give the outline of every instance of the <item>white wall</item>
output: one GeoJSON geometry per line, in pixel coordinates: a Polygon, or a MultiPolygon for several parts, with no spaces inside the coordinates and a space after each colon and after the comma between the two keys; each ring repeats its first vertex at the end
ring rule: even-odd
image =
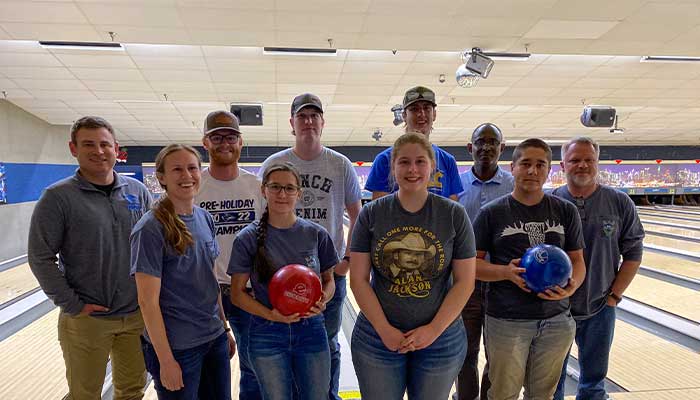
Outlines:
{"type": "MultiPolygon", "coordinates": [[[[70,127],[51,125],[7,101],[0,99],[0,161],[7,163],[37,163],[60,164],[77,164],[68,149],[70,127]]],[[[0,261],[26,254],[29,225],[35,202],[19,203],[0,206],[0,261]]]]}

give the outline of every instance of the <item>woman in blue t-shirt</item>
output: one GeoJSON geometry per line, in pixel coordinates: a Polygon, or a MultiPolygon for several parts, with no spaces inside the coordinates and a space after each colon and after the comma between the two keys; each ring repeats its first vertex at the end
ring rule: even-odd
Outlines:
{"type": "Polygon", "coordinates": [[[238,234],[234,242],[228,272],[232,276],[231,291],[231,303],[252,314],[250,323],[248,351],[264,400],[283,400],[297,398],[308,400],[327,400],[330,378],[330,356],[322,312],[334,293],[333,269],[339,260],[328,232],[318,224],[296,217],[295,206],[301,194],[301,180],[298,172],[290,163],[270,165],[264,172],[262,182],[262,192],[267,201],[267,206],[260,220],[249,225],[238,234]],[[311,268],[322,280],[322,297],[307,314],[284,315],[271,305],[268,293],[268,285],[274,273],[287,264],[300,264],[311,268]],[[254,297],[245,289],[250,278],[254,297]]]}
{"type": "Polygon", "coordinates": [[[401,399],[406,392],[411,400],[446,400],[466,355],[466,334],[461,318],[461,311],[474,288],[475,266],[475,243],[471,224],[463,207],[458,203],[429,192],[428,185],[434,181],[435,155],[431,146],[423,134],[407,133],[397,139],[391,151],[391,172],[399,190],[365,205],[357,220],[352,237],[350,270],[351,288],[361,310],[352,335],[351,345],[353,361],[363,400],[401,399]]]}
{"type": "Polygon", "coordinates": [[[194,205],[194,198],[199,188],[201,160],[198,152],[190,146],[172,144],[161,150],[156,158],[156,174],[160,184],[166,191],[152,210],[146,213],[133,229],[131,236],[131,273],[135,276],[139,303],[146,328],[142,341],[142,345],[146,367],[152,376],[159,399],[231,399],[230,359],[235,352],[235,342],[226,323],[222,310],[218,283],[213,273],[214,261],[219,254],[212,217],[204,210],[194,205]]]}

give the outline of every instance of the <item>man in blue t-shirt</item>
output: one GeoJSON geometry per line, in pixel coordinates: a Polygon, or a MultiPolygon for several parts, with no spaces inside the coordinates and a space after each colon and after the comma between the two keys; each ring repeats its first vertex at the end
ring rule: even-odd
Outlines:
{"type": "MultiPolygon", "coordinates": [[[[464,207],[473,224],[481,207],[493,200],[513,192],[513,176],[507,171],[498,166],[498,161],[502,152],[505,148],[505,142],[502,133],[498,127],[491,123],[485,123],[478,126],[474,131],[467,147],[474,161],[472,168],[460,175],[464,192],[459,194],[459,201],[464,207]]],[[[476,280],[475,288],[462,312],[462,318],[467,332],[468,346],[467,355],[458,378],[456,400],[473,400],[479,398],[480,391],[479,382],[478,359],[485,309],[484,298],[487,288],[486,283],[476,280]]],[[[487,399],[486,393],[490,385],[488,377],[488,354],[481,382],[481,399],[487,399]]]]}
{"type": "MultiPolygon", "coordinates": [[[[418,86],[410,89],[406,92],[403,101],[403,118],[406,123],[406,132],[420,132],[429,138],[436,116],[436,109],[437,105],[434,92],[429,88],[418,86]]],[[[455,158],[450,154],[433,143],[436,160],[436,170],[429,185],[429,191],[447,198],[458,201],[457,195],[463,190],[459,176],[455,158]]],[[[391,147],[378,154],[374,161],[365,185],[365,190],[372,191],[372,200],[379,198],[397,190],[397,185],[391,181],[391,147]]]]}
{"type": "Polygon", "coordinates": [[[580,219],[575,206],[564,200],[544,192],[543,187],[551,168],[551,148],[541,139],[527,139],[519,144],[513,152],[511,170],[515,180],[513,192],[497,199],[484,206],[479,213],[474,224],[477,255],[476,278],[489,283],[486,299],[486,348],[489,358],[489,378],[492,384],[488,391],[489,400],[516,399],[524,386],[524,398],[550,399],[555,392],[564,360],[574,338],[575,324],[570,312],[569,298],[583,282],[586,271],[583,254],[584,243],[580,219]],[[527,249],[540,244],[554,245],[566,251],[572,263],[572,275],[565,287],[556,286],[536,294],[529,290],[521,274],[526,270],[520,267],[520,259],[527,249]]]}
{"type": "MultiPolygon", "coordinates": [[[[571,311],[576,323],[575,339],[578,349],[579,375],[577,393],[577,399],[603,400],[608,398],[603,382],[607,374],[609,354],[612,345],[616,316],[616,307],[638,270],[642,259],[644,231],[633,202],[625,193],[597,183],[599,147],[595,141],[586,137],[577,137],[562,146],[562,168],[566,176],[567,184],[554,190],[552,194],[572,202],[578,209],[582,224],[585,243],[584,257],[587,264],[586,279],[571,299],[571,311]]],[[[563,400],[567,363],[565,359],[559,383],[554,399],[563,400]]]]}

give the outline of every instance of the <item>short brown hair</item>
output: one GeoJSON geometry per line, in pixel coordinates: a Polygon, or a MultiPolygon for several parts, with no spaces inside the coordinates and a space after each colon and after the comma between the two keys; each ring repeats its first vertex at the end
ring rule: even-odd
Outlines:
{"type": "Polygon", "coordinates": [[[85,116],[75,121],[71,128],[71,142],[77,145],[77,132],[81,129],[96,129],[103,128],[107,129],[116,141],[116,137],[112,125],[107,121],[103,118],[95,116],[85,116]]]}
{"type": "Polygon", "coordinates": [[[512,156],[512,162],[516,163],[521,156],[524,150],[532,147],[541,149],[545,151],[548,163],[551,164],[552,158],[552,151],[549,145],[541,139],[537,138],[530,138],[518,144],[514,150],[512,156]]]}

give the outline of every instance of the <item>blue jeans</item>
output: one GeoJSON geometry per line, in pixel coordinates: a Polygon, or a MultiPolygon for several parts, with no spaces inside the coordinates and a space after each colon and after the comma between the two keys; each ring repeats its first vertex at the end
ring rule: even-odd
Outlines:
{"type": "Polygon", "coordinates": [[[153,378],[154,385],[159,400],[183,400],[216,399],[231,400],[231,374],[227,335],[224,333],[211,341],[192,348],[181,350],[171,350],[181,369],[184,388],[177,391],[170,391],[163,387],[160,380],[160,366],[155,350],[152,345],[142,337],[141,340],[146,368],[153,378]]]}
{"type": "Polygon", "coordinates": [[[274,322],[252,315],[250,321],[248,350],[250,360],[254,368],[264,400],[289,400],[295,398],[295,391],[298,392],[298,398],[306,400],[327,400],[330,380],[330,359],[328,342],[323,317],[319,316],[302,320],[292,324],[274,322]]]}
{"type": "Polygon", "coordinates": [[[327,304],[324,312],[325,326],[327,332],[330,352],[330,374],[331,378],[328,396],[329,400],[341,400],[338,394],[339,388],[340,366],[340,360],[341,356],[340,349],[340,344],[338,341],[338,335],[342,321],[342,308],[346,295],[346,276],[341,276],[334,273],[335,291],[333,298],[327,304]]]}
{"type": "Polygon", "coordinates": [[[488,393],[488,400],[517,400],[522,387],[525,387],[524,400],[551,400],[560,377],[561,367],[574,339],[575,323],[568,310],[551,318],[540,320],[499,319],[487,315],[485,324],[486,334],[486,346],[489,357],[489,377],[491,384],[488,393]]]}
{"type": "Polygon", "coordinates": [[[463,322],[467,333],[467,355],[457,380],[457,400],[472,400],[481,399],[486,400],[488,388],[490,387],[490,382],[488,378],[488,354],[485,354],[486,362],[481,379],[481,388],[480,385],[478,363],[481,339],[485,316],[485,301],[486,283],[477,280],[474,290],[461,313],[463,322]]]}
{"type": "Polygon", "coordinates": [[[239,359],[240,378],[239,387],[239,399],[244,400],[262,400],[258,382],[249,359],[248,348],[248,333],[251,314],[232,304],[230,300],[230,285],[220,285],[222,294],[222,304],[225,316],[231,327],[237,343],[237,352],[239,359]]]}
{"type": "MultiPolygon", "coordinates": [[[[575,339],[578,349],[578,359],[580,374],[577,390],[576,400],[603,400],[608,398],[604,385],[604,380],[607,374],[609,355],[613,340],[616,316],[615,307],[606,306],[601,311],[588,319],[576,321],[576,332],[575,339]]],[[[553,399],[564,400],[564,383],[566,379],[566,372],[568,359],[568,355],[564,362],[561,377],[553,399]]]]}
{"type": "Polygon", "coordinates": [[[410,400],[444,400],[448,398],[452,385],[458,374],[466,356],[466,345],[467,339],[463,322],[459,319],[455,321],[427,348],[403,354],[388,350],[371,324],[361,312],[356,321],[352,336],[351,345],[353,362],[363,400],[401,400],[406,391],[410,400]]]}

